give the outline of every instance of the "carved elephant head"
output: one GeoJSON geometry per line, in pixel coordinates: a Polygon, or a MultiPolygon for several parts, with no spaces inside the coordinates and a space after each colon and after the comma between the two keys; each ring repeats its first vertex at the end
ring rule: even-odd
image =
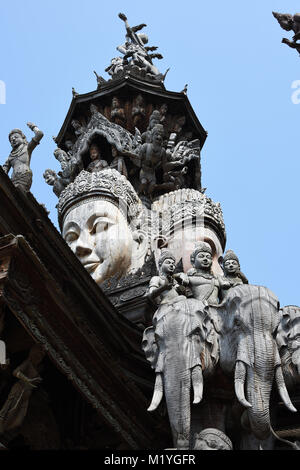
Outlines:
{"type": "Polygon", "coordinates": [[[288,387],[292,388],[293,387],[300,382],[300,307],[296,306],[287,306],[280,309],[281,318],[276,337],[282,364],[284,377],[288,387]]]}
{"type": "Polygon", "coordinates": [[[249,285],[241,285],[230,289],[223,305],[219,310],[219,319],[218,323],[220,351],[220,365],[224,372],[234,374],[235,393],[239,401],[247,410],[248,420],[253,434],[260,440],[266,439],[270,434],[270,424],[269,403],[274,377],[280,395],[287,408],[291,411],[296,411],[290,400],[284,381],[278,347],[275,336],[280,320],[279,303],[277,298],[271,291],[264,287],[249,285]]]}

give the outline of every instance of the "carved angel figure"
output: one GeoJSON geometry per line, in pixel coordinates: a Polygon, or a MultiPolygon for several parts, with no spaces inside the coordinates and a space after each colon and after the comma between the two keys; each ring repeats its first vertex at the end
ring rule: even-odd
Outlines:
{"type": "Polygon", "coordinates": [[[287,31],[291,31],[291,30],[295,33],[291,41],[286,38],[282,38],[282,42],[288,45],[289,47],[294,48],[300,53],[300,43],[296,43],[300,38],[300,12],[293,15],[289,14],[284,14],[276,12],[272,12],[274,17],[276,18],[282,28],[287,31]]]}
{"type": "Polygon", "coordinates": [[[159,70],[153,65],[152,60],[154,58],[162,59],[162,55],[157,53],[149,54],[150,51],[155,51],[158,47],[147,47],[144,45],[148,43],[148,39],[147,35],[141,33],[137,34],[137,32],[146,26],[146,24],[142,24],[132,27],[130,27],[126,16],[120,12],[119,17],[124,21],[126,30],[126,40],[125,44],[117,47],[117,50],[123,54],[126,61],[129,57],[134,65],[135,65],[145,69],[148,72],[154,75],[160,75],[159,70]]]}

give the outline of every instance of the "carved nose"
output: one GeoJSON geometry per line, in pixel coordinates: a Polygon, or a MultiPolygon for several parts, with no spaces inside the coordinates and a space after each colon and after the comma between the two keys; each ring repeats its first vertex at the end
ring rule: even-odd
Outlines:
{"type": "Polygon", "coordinates": [[[78,243],[76,247],[75,253],[78,257],[82,257],[87,256],[92,252],[92,249],[82,243],[78,243]]]}

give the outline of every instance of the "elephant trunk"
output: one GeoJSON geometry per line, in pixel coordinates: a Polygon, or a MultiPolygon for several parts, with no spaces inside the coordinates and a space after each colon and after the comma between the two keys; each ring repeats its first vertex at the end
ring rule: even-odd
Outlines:
{"type": "Polygon", "coordinates": [[[236,367],[235,370],[235,387],[237,396],[241,404],[246,407],[250,426],[254,435],[259,439],[263,440],[269,437],[270,433],[270,422],[269,403],[275,371],[275,357],[274,342],[272,337],[268,335],[259,335],[256,329],[255,337],[246,335],[238,346],[236,367]],[[245,389],[246,394],[244,394],[244,383],[245,389]]]}
{"type": "Polygon", "coordinates": [[[270,370],[265,373],[265,371],[261,374],[257,369],[257,367],[248,367],[247,380],[247,396],[252,407],[247,410],[250,426],[254,435],[259,439],[263,440],[268,438],[270,434],[270,418],[269,405],[273,379],[274,375],[274,371],[270,370]]]}
{"type": "MultiPolygon", "coordinates": [[[[252,431],[257,438],[263,440],[269,437],[270,433],[270,420],[269,405],[274,376],[275,378],[279,393],[286,407],[293,412],[297,411],[292,404],[285,385],[281,367],[276,360],[276,345],[273,338],[265,336],[261,338],[258,334],[255,339],[253,361],[251,365],[247,362],[241,360],[237,360],[235,370],[235,389],[237,397],[241,404],[246,407],[249,421],[252,431]]],[[[245,345],[239,344],[237,359],[243,356],[245,345]]]]}

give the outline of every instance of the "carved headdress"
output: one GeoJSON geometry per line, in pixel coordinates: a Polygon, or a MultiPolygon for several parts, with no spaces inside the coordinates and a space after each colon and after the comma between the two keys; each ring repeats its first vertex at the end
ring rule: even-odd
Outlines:
{"type": "Polygon", "coordinates": [[[161,267],[163,263],[166,259],[171,259],[175,261],[173,262],[176,262],[176,258],[175,257],[170,251],[166,249],[162,249],[161,252],[161,254],[159,258],[158,263],[159,268],[161,267]]]}
{"type": "Polygon", "coordinates": [[[142,204],[130,182],[126,178],[117,171],[113,169],[106,169],[98,172],[91,173],[84,170],[77,176],[73,183],[70,183],[65,190],[61,193],[57,207],[60,226],[62,226],[63,220],[70,209],[85,202],[90,198],[98,198],[110,201],[119,208],[129,223],[136,218],[142,213],[142,204]]]}
{"type": "Polygon", "coordinates": [[[234,252],[233,250],[227,250],[223,258],[223,266],[227,260],[234,260],[238,262],[239,266],[240,266],[239,258],[237,256],[234,252]]]}
{"type": "Polygon", "coordinates": [[[240,264],[239,259],[233,250],[227,250],[224,255],[224,257],[220,257],[219,262],[222,267],[224,272],[225,272],[224,267],[226,261],[231,260],[235,260],[238,264],[239,268],[236,274],[243,282],[244,284],[248,284],[248,280],[246,276],[240,271],[240,264]]]}

